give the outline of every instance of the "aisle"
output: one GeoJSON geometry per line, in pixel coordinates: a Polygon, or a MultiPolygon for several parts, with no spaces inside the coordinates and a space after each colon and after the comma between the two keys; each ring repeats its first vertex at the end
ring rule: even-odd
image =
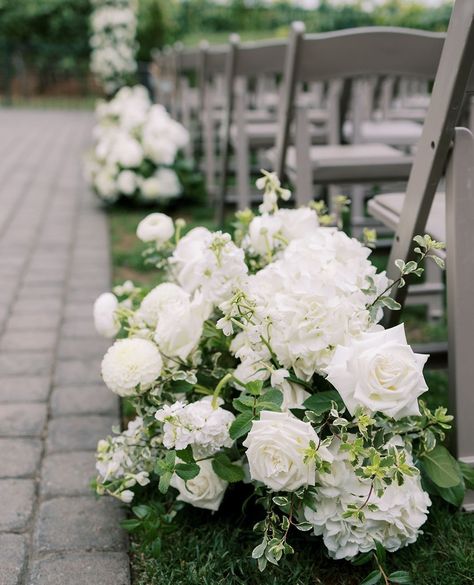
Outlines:
{"type": "Polygon", "coordinates": [[[130,580],[125,534],[117,527],[122,510],[110,500],[96,500],[88,485],[94,474],[94,452],[97,440],[110,432],[110,425],[118,423],[118,401],[100,384],[99,365],[105,346],[94,332],[91,316],[92,302],[98,294],[109,288],[109,254],[106,220],[82,180],[81,158],[91,135],[92,114],[80,112],[49,112],[0,110],[0,585],[127,585],[130,580]]]}

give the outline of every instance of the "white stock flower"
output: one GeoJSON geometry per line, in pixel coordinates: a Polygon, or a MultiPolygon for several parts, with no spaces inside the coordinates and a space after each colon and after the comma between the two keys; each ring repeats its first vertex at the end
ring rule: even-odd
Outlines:
{"type": "Polygon", "coordinates": [[[163,445],[169,449],[183,450],[191,444],[195,457],[207,457],[216,453],[224,447],[230,447],[234,444],[229,434],[229,427],[235,419],[234,414],[220,407],[224,401],[218,400],[216,405],[213,404],[213,399],[210,395],[188,405],[178,401],[173,405],[164,407],[156,412],[155,418],[163,423],[163,445]]]}
{"type": "MultiPolygon", "coordinates": [[[[305,452],[310,446],[310,441],[318,445],[319,439],[311,424],[299,420],[288,413],[261,411],[260,420],[253,422],[252,427],[243,444],[247,449],[246,454],[249,464],[252,480],[261,482],[274,491],[296,491],[301,487],[314,485],[316,480],[315,461],[310,458],[305,462],[305,452]]],[[[326,447],[320,447],[319,454],[325,461],[331,461],[332,457],[326,447]]]]}
{"type": "Polygon", "coordinates": [[[162,359],[159,351],[155,344],[149,340],[136,338],[117,340],[109,349],[103,358],[101,370],[104,381],[109,389],[121,396],[132,396],[147,389],[161,374],[162,366],[162,359]]]}
{"type": "Polygon", "coordinates": [[[317,212],[307,207],[303,207],[298,209],[281,209],[277,211],[275,215],[281,222],[281,232],[284,239],[288,242],[297,239],[306,238],[312,236],[319,227],[317,212]]]}
{"type": "Polygon", "coordinates": [[[201,472],[194,478],[186,482],[174,473],[170,482],[172,487],[176,488],[180,492],[176,499],[190,504],[194,507],[217,511],[221,503],[228,485],[228,483],[219,477],[213,470],[211,461],[205,460],[197,463],[201,472]]]}
{"type": "MultiPolygon", "coordinates": [[[[403,485],[398,486],[396,482],[386,488],[381,498],[372,492],[368,503],[377,505],[377,510],[365,505],[364,510],[365,520],[361,521],[352,517],[345,519],[344,515],[349,505],[361,507],[366,500],[370,490],[370,479],[360,479],[355,473],[346,453],[338,453],[339,443],[336,439],[329,448],[336,459],[332,462],[330,472],[318,477],[318,487],[316,493],[316,511],[308,507],[304,511],[307,521],[313,524],[315,535],[322,535],[330,556],[336,559],[350,559],[361,553],[376,549],[375,541],[380,542],[384,548],[391,552],[416,541],[420,533],[420,527],[425,523],[431,502],[427,493],[423,491],[419,475],[405,476],[403,485]]],[[[411,457],[407,451],[407,463],[413,464],[411,457]]]]}
{"type": "Polygon", "coordinates": [[[349,412],[353,414],[359,405],[371,413],[379,412],[397,420],[405,416],[419,415],[418,397],[428,389],[423,376],[423,367],[427,360],[428,356],[414,353],[407,343],[403,324],[391,329],[366,334],[355,340],[348,346],[338,346],[327,369],[328,379],[339,392],[349,412]]]}
{"type": "Polygon", "coordinates": [[[168,216],[162,213],[152,213],[145,217],[138,225],[136,233],[139,239],[144,242],[150,242],[154,241],[158,243],[164,243],[173,237],[174,233],[174,225],[172,219],[168,216]]]}
{"type": "Polygon", "coordinates": [[[111,338],[115,336],[120,329],[120,324],[116,316],[116,312],[119,306],[118,300],[113,293],[108,292],[100,295],[96,300],[94,304],[93,310],[94,324],[97,332],[101,335],[107,338],[111,338]]]}

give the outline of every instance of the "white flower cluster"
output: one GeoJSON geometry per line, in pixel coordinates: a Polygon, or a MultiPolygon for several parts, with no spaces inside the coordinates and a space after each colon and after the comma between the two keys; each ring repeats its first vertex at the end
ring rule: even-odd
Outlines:
{"type": "Polygon", "coordinates": [[[107,203],[112,203],[121,197],[131,198],[136,197],[145,202],[163,202],[178,197],[183,190],[173,166],[179,151],[185,146],[189,139],[188,133],[181,124],[173,120],[161,105],[152,104],[146,89],[142,86],[123,87],[111,101],[99,103],[96,110],[97,124],[94,130],[95,146],[86,159],[86,175],[98,196],[107,203]]]}
{"type": "Polygon", "coordinates": [[[237,247],[229,235],[221,232],[211,232],[205,228],[199,227],[193,229],[179,241],[170,260],[170,265],[178,283],[189,293],[199,290],[208,301],[214,304],[222,302],[229,298],[245,277],[248,271],[243,250],[237,247]]]}
{"type": "MultiPolygon", "coordinates": [[[[422,489],[419,475],[406,476],[404,483],[400,486],[395,483],[386,487],[382,496],[371,493],[370,480],[359,478],[355,473],[346,453],[339,452],[339,442],[334,440],[330,450],[334,458],[330,473],[321,474],[318,478],[319,487],[316,493],[315,511],[310,507],[305,508],[305,517],[314,527],[314,533],[322,536],[331,557],[338,559],[350,559],[361,553],[375,549],[377,540],[386,550],[393,552],[406,545],[415,542],[420,533],[420,527],[425,523],[431,502],[427,493],[422,489]],[[345,517],[344,514],[351,505],[363,508],[365,518],[363,522],[353,517],[345,517]]],[[[406,451],[406,457],[409,464],[413,464],[411,456],[406,451]]]]}
{"type": "Polygon", "coordinates": [[[137,65],[135,54],[137,49],[136,38],[137,22],[135,0],[94,0],[91,21],[92,34],[90,38],[91,54],[91,70],[103,87],[107,94],[112,94],[127,83],[136,71],[137,65]]]}
{"type": "MultiPolygon", "coordinates": [[[[416,465],[425,473],[423,458],[445,434],[450,418],[438,409],[433,415],[417,401],[427,389],[422,370],[427,358],[411,351],[402,325],[384,331],[377,308],[392,283],[369,262],[370,249],[335,228],[320,226],[314,209],[278,210],[277,200],[288,195],[271,173],[259,185],[266,191],[261,215],[240,214],[239,235],[233,240],[229,234],[197,227],[182,236],[183,222],[155,212],[138,224],[137,236],[149,246],[150,257],[163,272],[160,284],[145,292],[127,283],[98,298],[94,308],[96,327],[104,336],[127,335],[113,344],[102,361],[102,375],[107,386],[119,395],[130,397],[147,426],[148,443],[159,451],[148,476],[149,451],[145,451],[143,467],[135,464],[136,451],[128,458],[133,427],[112,442],[99,444],[100,486],[127,501],[127,482],[153,481],[162,493],[174,486],[179,500],[213,511],[218,509],[229,483],[243,481],[253,484],[258,495],[267,490],[267,512],[262,543],[253,552],[277,563],[273,541],[281,548],[288,532],[271,520],[291,509],[301,528],[322,536],[331,557],[348,559],[375,548],[378,541],[390,552],[417,540],[431,501],[423,490],[416,465]]],[[[122,118],[120,101],[132,99],[136,105],[121,121],[144,152],[136,130],[146,126],[140,88],[117,94],[117,101],[101,108],[112,127],[122,118]]],[[[163,150],[146,147],[148,156],[162,156],[163,150]]],[[[98,133],[101,140],[108,137],[106,125],[98,133]]]]}
{"type": "MultiPolygon", "coordinates": [[[[369,250],[343,233],[333,228],[320,227],[305,237],[291,241],[279,258],[249,278],[244,289],[246,302],[251,304],[252,314],[241,333],[236,336],[232,344],[235,354],[242,361],[235,376],[245,381],[254,378],[267,379],[271,370],[271,347],[279,362],[286,369],[292,368],[301,379],[309,380],[315,372],[323,372],[330,362],[337,345],[345,345],[363,333],[374,329],[367,307],[377,294],[365,292],[369,276],[375,282],[378,290],[383,290],[388,284],[384,273],[377,275],[375,267],[368,260],[369,250]]],[[[242,309],[237,305],[220,305],[229,317],[236,316],[242,309]]]]}
{"type": "Polygon", "coordinates": [[[195,457],[202,458],[215,454],[224,447],[232,447],[233,441],[229,435],[229,427],[235,419],[234,415],[221,407],[223,400],[218,400],[214,405],[213,398],[209,396],[195,402],[188,404],[179,401],[170,406],[165,406],[156,412],[155,418],[163,423],[163,445],[169,449],[185,450],[191,444],[195,457]]]}
{"type": "Polygon", "coordinates": [[[142,418],[138,417],[128,424],[128,428],[120,434],[98,442],[96,467],[101,483],[107,486],[108,492],[126,503],[131,503],[134,493],[130,488],[136,485],[145,486],[150,482],[149,476],[155,463],[156,455],[156,450],[148,440],[142,418]]]}

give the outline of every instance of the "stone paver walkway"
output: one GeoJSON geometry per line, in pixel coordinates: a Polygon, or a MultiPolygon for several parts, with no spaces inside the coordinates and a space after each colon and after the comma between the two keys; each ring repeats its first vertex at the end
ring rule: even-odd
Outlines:
{"type": "Polygon", "coordinates": [[[91,138],[92,118],[90,113],[16,111],[0,110],[0,585],[126,585],[130,582],[126,536],[117,526],[123,511],[110,500],[96,500],[88,485],[94,474],[94,452],[97,440],[110,432],[111,425],[118,422],[118,402],[101,384],[98,365],[107,345],[95,335],[90,308],[96,296],[110,286],[108,237],[105,218],[85,186],[81,170],[82,154],[91,138]]]}

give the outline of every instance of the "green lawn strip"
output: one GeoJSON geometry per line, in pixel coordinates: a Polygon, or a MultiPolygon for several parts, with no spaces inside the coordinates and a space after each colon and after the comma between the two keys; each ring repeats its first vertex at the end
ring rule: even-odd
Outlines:
{"type": "MultiPolygon", "coordinates": [[[[222,585],[357,585],[370,570],[366,567],[357,568],[346,562],[328,560],[322,541],[299,533],[294,535],[296,554],[280,566],[260,574],[250,555],[256,540],[252,530],[253,523],[259,519],[260,509],[242,519],[240,512],[243,497],[233,487],[227,494],[222,508],[215,514],[187,507],[178,516],[176,531],[163,539],[161,555],[156,559],[145,553],[143,544],[137,534],[132,537],[132,567],[135,585],[222,585]]],[[[424,528],[424,534],[417,543],[389,556],[389,570],[411,570],[415,585],[468,585],[474,581],[474,515],[466,515],[436,500],[433,505],[429,521],[424,528]]],[[[151,209],[129,209],[120,207],[109,210],[113,266],[113,279],[116,284],[129,277],[139,285],[152,286],[158,282],[154,268],[144,268],[142,256],[144,245],[136,239],[135,232],[139,222],[151,209]]],[[[410,341],[415,342],[446,339],[446,322],[428,324],[423,308],[415,307],[404,310],[403,315],[410,341]]],[[[426,378],[430,391],[423,397],[431,407],[441,404],[447,405],[447,374],[443,371],[427,371],[426,378]]],[[[184,209],[174,208],[170,213],[174,218],[181,217],[186,218],[188,230],[201,224],[213,230],[212,211],[202,205],[184,209]]],[[[387,253],[375,252],[376,265],[383,269],[387,260],[387,253]]],[[[125,410],[127,417],[134,414],[125,410]]]]}

